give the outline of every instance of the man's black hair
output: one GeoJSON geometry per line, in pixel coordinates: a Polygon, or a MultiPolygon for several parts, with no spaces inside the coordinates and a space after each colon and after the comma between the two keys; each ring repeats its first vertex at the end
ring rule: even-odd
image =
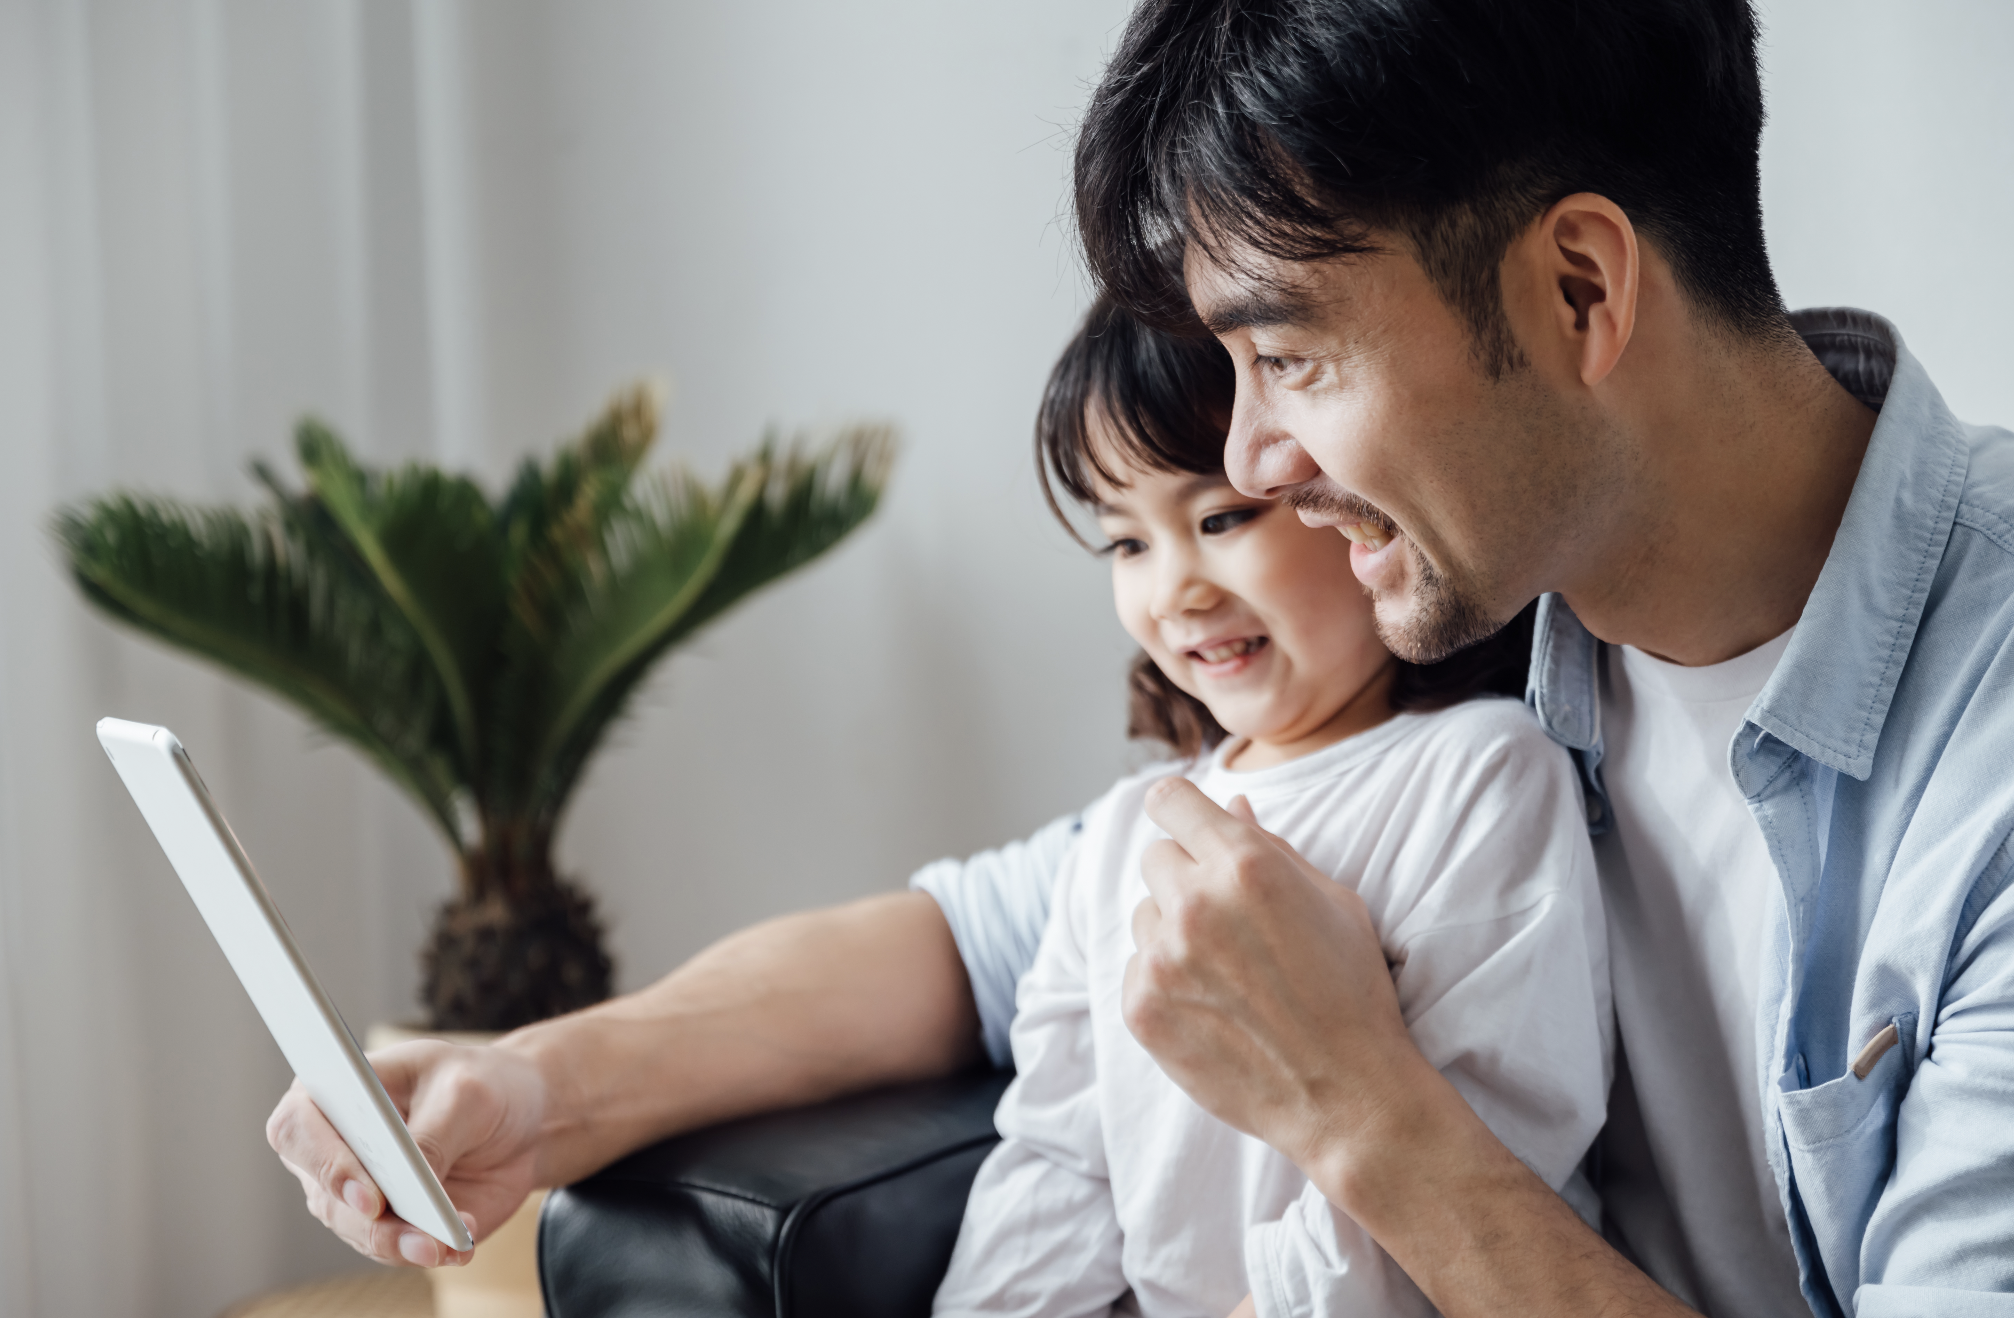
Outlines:
{"type": "Polygon", "coordinates": [[[1237,244],[1279,259],[1305,261],[1377,250],[1380,231],[1406,240],[1439,291],[1470,322],[1479,359],[1495,375],[1520,360],[1503,317],[1499,269],[1508,243],[1553,202],[1580,190],[1608,196],[1671,263],[1684,292],[1711,317],[1746,337],[1774,337],[1787,323],[1766,255],[1759,194],[1759,141],[1763,118],[1755,17],[1747,0],[1146,0],[1134,14],[1088,110],[1076,152],[1076,204],[1085,250],[1098,281],[1135,312],[1164,325],[1191,319],[1178,262],[1190,245],[1219,260],[1237,244]]]}

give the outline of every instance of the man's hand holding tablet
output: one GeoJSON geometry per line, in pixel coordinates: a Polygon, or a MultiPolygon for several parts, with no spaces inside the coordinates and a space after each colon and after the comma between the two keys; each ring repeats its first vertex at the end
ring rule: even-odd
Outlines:
{"type": "MultiPolygon", "coordinates": [[[[507,1048],[419,1040],[378,1051],[369,1058],[419,1148],[478,1240],[506,1220],[538,1185],[537,1163],[546,1089],[543,1076],[532,1062],[507,1048]]],[[[308,1207],[321,1222],[358,1252],[384,1263],[432,1267],[466,1263],[470,1253],[453,1249],[394,1214],[364,1168],[297,1079],[271,1115],[265,1132],[271,1146],[301,1183],[308,1207]]]]}
{"type": "MultiPolygon", "coordinates": [[[[508,1132],[511,1108],[530,1113],[520,1144],[529,1150],[541,1104],[477,1104],[471,1124],[469,1102],[489,1089],[466,1083],[464,1067],[446,1067],[433,1082],[414,1087],[408,1069],[392,1075],[394,1094],[368,1062],[304,958],[281,915],[179,741],[165,728],[107,718],[97,725],[101,744],[296,1076],[290,1100],[276,1117],[297,1175],[310,1182],[310,1202],[321,1185],[357,1205],[360,1232],[342,1231],[346,1239],[385,1261],[465,1262],[474,1246],[475,1213],[459,1210],[441,1181],[459,1160],[455,1183],[491,1227],[504,1220],[529,1189],[529,1158],[467,1156],[486,1133],[508,1132]],[[449,1146],[416,1140],[402,1118],[416,1110],[432,1122],[423,1131],[456,1128],[441,1123],[444,1116],[478,1137],[449,1146]],[[305,1155],[295,1133],[310,1129],[305,1155]],[[366,1247],[381,1237],[392,1253],[366,1247]]],[[[402,1050],[409,1065],[417,1051],[449,1044],[416,1044],[402,1050]]],[[[317,1207],[325,1222],[341,1230],[328,1207],[317,1207]]]]}

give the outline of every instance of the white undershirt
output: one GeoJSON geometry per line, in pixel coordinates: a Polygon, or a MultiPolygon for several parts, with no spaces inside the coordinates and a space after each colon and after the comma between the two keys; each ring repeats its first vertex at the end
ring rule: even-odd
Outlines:
{"type": "Polygon", "coordinates": [[[1766,1160],[1757,1066],[1756,1013],[1765,918],[1781,891],[1761,830],[1733,781],[1729,765],[1730,744],[1788,645],[1789,632],[1745,655],[1703,668],[1670,664],[1630,647],[1605,646],[1602,682],[1603,775],[1617,824],[1595,847],[1608,917],[1618,1034],[1628,1075],[1618,1079],[1605,1148],[1604,1201],[1614,1229],[1652,1275],[1713,1318],[1805,1312],[1780,1194],[1766,1160]]]}

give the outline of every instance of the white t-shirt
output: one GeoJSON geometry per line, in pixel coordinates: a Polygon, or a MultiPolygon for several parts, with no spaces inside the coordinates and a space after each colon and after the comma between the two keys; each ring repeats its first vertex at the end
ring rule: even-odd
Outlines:
{"type": "Polygon", "coordinates": [[[1778,1187],[1765,1159],[1756,1020],[1765,915],[1782,894],[1764,838],[1730,773],[1729,745],[1788,645],[1789,634],[1721,664],[1684,668],[1628,647],[1604,646],[1602,693],[1603,776],[1617,825],[1595,845],[1607,910],[1622,1070],[1616,1086],[1615,1118],[1603,1140],[1603,1191],[1611,1233],[1685,1300],[1716,1318],[1806,1313],[1778,1187]]]}
{"type": "MultiPolygon", "coordinates": [[[[1067,1317],[1120,1311],[1162,1316],[1226,1315],[1250,1290],[1261,1315],[1430,1314],[1428,1301],[1355,1223],[1330,1207],[1290,1161],[1266,1145],[1211,1118],[1157,1068],[1120,1019],[1121,974],[1134,949],[1130,917],[1143,896],[1140,852],[1161,834],[1142,813],[1143,793],[1165,768],[1124,780],[1085,813],[1082,832],[1061,866],[1047,930],[1020,990],[1010,1038],[1019,1074],[997,1111],[1003,1140],[978,1173],[936,1313],[1067,1317]]],[[[1321,869],[1355,885],[1376,924],[1412,1037],[1514,1153],[1590,1215],[1594,1203],[1576,1167],[1604,1118],[1610,1074],[1610,1014],[1602,916],[1576,773],[1519,702],[1487,699],[1431,714],[1408,714],[1293,762],[1241,774],[1222,767],[1228,745],[1188,774],[1215,801],[1247,795],[1260,821],[1321,869]]]]}

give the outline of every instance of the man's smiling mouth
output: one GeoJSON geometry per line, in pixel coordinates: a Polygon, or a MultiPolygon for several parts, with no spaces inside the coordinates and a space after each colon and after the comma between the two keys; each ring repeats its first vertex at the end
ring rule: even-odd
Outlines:
{"type": "Polygon", "coordinates": [[[1330,488],[1304,486],[1285,495],[1283,501],[1293,508],[1304,524],[1314,527],[1334,527],[1353,543],[1363,545],[1374,553],[1383,550],[1397,535],[1396,527],[1382,511],[1362,498],[1330,488]]]}
{"type": "Polygon", "coordinates": [[[1364,522],[1348,522],[1338,524],[1337,529],[1352,543],[1365,545],[1374,552],[1381,550],[1390,542],[1391,535],[1384,527],[1364,522]]]}

